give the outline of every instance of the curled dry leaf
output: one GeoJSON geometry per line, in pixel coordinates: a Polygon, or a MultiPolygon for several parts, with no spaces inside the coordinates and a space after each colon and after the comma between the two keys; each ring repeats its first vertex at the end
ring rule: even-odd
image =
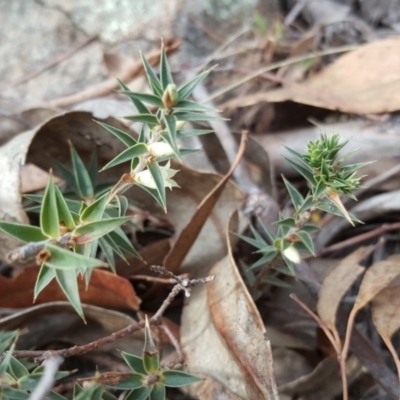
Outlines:
{"type": "Polygon", "coordinates": [[[372,245],[368,247],[361,247],[345,258],[336,266],[325,279],[321,287],[317,304],[317,309],[319,317],[324,321],[328,328],[338,336],[336,329],[336,316],[337,310],[342,299],[345,294],[358,277],[364,272],[365,268],[358,264],[368,255],[369,255],[373,248],[372,245]]]}
{"type": "MultiPolygon", "coordinates": [[[[91,275],[90,283],[87,290],[84,279],[78,278],[78,283],[80,296],[82,303],[89,304],[112,309],[129,310],[138,310],[141,300],[137,297],[131,284],[128,280],[124,278],[104,270],[94,269],[91,275]]],[[[39,272],[39,267],[27,267],[16,277],[12,279],[0,276],[0,307],[15,308],[23,308],[31,306],[34,298],[34,289],[37,276],[39,272]]],[[[35,302],[36,304],[49,303],[66,299],[64,294],[54,279],[39,295],[35,302]]]]}
{"type": "Polygon", "coordinates": [[[358,310],[365,306],[370,301],[382,290],[388,286],[400,273],[400,254],[394,254],[385,260],[374,263],[371,267],[367,269],[361,284],[353,309],[358,310]]]}
{"type": "Polygon", "coordinates": [[[386,113],[400,110],[400,40],[397,36],[368,43],[353,51],[342,56],[319,73],[302,83],[288,82],[284,88],[262,93],[254,94],[240,98],[239,102],[235,99],[225,104],[224,108],[244,107],[261,102],[280,102],[289,100],[322,108],[357,114],[363,114],[386,113]]]}
{"type": "Polygon", "coordinates": [[[390,339],[400,327],[400,295],[399,297],[400,289],[400,279],[397,278],[377,294],[372,301],[372,318],[375,326],[381,336],[390,339]]]}
{"type": "MultiPolygon", "coordinates": [[[[236,237],[232,237],[228,240],[229,254],[217,263],[209,273],[216,275],[215,281],[207,286],[206,290],[200,286],[194,289],[192,296],[183,311],[181,333],[181,341],[190,371],[204,377],[203,381],[190,387],[189,391],[202,399],[214,398],[243,399],[278,399],[272,368],[272,358],[269,344],[263,323],[233,260],[232,249],[236,237]]],[[[241,223],[237,220],[238,216],[234,214],[229,223],[228,231],[235,232],[241,223]]]]}

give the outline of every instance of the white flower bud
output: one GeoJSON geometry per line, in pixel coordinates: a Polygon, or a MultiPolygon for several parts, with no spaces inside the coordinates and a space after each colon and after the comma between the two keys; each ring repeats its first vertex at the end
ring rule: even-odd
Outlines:
{"type": "Polygon", "coordinates": [[[183,129],[183,128],[185,125],[187,121],[178,120],[177,122],[176,120],[176,130],[180,130],[183,129]]]}
{"type": "MultiPolygon", "coordinates": [[[[139,184],[147,187],[151,189],[157,189],[155,181],[153,177],[148,169],[142,171],[137,173],[134,177],[134,181],[139,184]]],[[[160,167],[164,182],[164,186],[172,189],[172,187],[180,187],[172,178],[178,171],[170,168],[170,161],[164,166],[160,166],[160,167]]]]}
{"type": "Polygon", "coordinates": [[[295,245],[291,245],[283,251],[282,254],[284,256],[290,261],[296,264],[300,263],[301,259],[300,255],[298,251],[294,246],[295,245]]]}
{"type": "Polygon", "coordinates": [[[165,157],[173,155],[174,153],[172,148],[168,143],[164,142],[158,142],[148,145],[147,147],[150,154],[155,157],[165,157]]]}

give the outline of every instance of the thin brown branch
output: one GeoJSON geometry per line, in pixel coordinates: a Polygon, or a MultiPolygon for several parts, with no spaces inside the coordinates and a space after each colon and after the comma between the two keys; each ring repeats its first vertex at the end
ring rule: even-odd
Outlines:
{"type": "Polygon", "coordinates": [[[396,230],[400,229],[400,222],[389,224],[385,224],[378,228],[372,230],[368,232],[358,235],[333,245],[317,251],[316,255],[319,256],[324,255],[333,251],[340,250],[347,247],[358,244],[366,240],[381,236],[384,233],[389,231],[396,230]]]}
{"type": "MultiPolygon", "coordinates": [[[[26,358],[35,359],[35,362],[41,362],[52,357],[58,356],[63,358],[67,358],[88,353],[142,329],[145,327],[145,321],[139,321],[141,322],[134,323],[111,334],[86,344],[59,350],[48,350],[44,351],[38,350],[34,351],[24,350],[15,350],[12,355],[19,358],[26,358]]],[[[176,296],[180,291],[184,291],[186,296],[190,296],[190,291],[191,287],[209,282],[213,280],[215,276],[208,276],[208,277],[197,279],[183,279],[181,283],[177,283],[171,291],[158,310],[148,322],[152,325],[159,325],[163,314],[176,296]]]]}

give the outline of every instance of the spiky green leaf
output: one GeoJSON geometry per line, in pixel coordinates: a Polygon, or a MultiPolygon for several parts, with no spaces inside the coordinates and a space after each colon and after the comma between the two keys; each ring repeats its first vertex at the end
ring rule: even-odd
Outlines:
{"type": "Polygon", "coordinates": [[[3,221],[0,221],[0,230],[9,235],[15,238],[24,242],[35,242],[42,241],[48,239],[42,232],[40,228],[34,226],[15,223],[3,221]]]}
{"type": "Polygon", "coordinates": [[[41,268],[37,277],[34,290],[34,300],[37,300],[36,299],[42,290],[55,278],[55,274],[54,269],[49,267],[44,264],[42,264],[41,268]]]}
{"type": "Polygon", "coordinates": [[[127,133],[108,124],[97,121],[94,121],[98,124],[104,128],[111,133],[121,141],[128,147],[132,147],[133,146],[137,143],[135,139],[130,135],[127,133]]]}
{"type": "Polygon", "coordinates": [[[47,261],[46,259],[45,265],[50,268],[54,268],[58,270],[76,270],[83,271],[89,268],[102,267],[106,267],[105,263],[97,259],[90,258],[59,247],[53,244],[49,243],[44,247],[50,251],[51,256],[47,261]]]}
{"type": "Polygon", "coordinates": [[[295,209],[298,210],[303,203],[304,202],[304,198],[303,197],[297,189],[288,181],[283,177],[283,180],[288,191],[295,209]]]}
{"type": "Polygon", "coordinates": [[[60,287],[67,298],[80,317],[84,319],[83,310],[81,305],[77,280],[75,269],[66,270],[57,268],[55,271],[56,279],[60,287]]]}
{"type": "Polygon", "coordinates": [[[159,96],[157,96],[153,94],[149,94],[133,92],[129,90],[122,90],[121,93],[126,95],[131,99],[139,100],[140,101],[151,104],[158,107],[163,108],[164,106],[162,101],[159,96]]]}
{"type": "Polygon", "coordinates": [[[310,252],[314,255],[315,255],[314,243],[311,237],[305,230],[302,230],[298,232],[297,231],[296,235],[310,252]]]}
{"type": "Polygon", "coordinates": [[[133,146],[128,148],[119,154],[112,160],[105,165],[102,169],[102,171],[108,169],[112,167],[120,164],[124,162],[129,161],[133,159],[142,155],[146,154],[148,150],[146,145],[142,143],[138,143],[133,146]]]}
{"type": "Polygon", "coordinates": [[[157,189],[156,189],[158,201],[163,208],[165,211],[166,209],[166,196],[165,189],[164,180],[161,169],[160,168],[157,162],[151,162],[147,164],[147,166],[154,180],[157,189]]]}
{"type": "Polygon", "coordinates": [[[113,231],[113,230],[129,220],[131,217],[118,217],[116,218],[110,218],[88,223],[79,227],[74,230],[72,234],[76,239],[78,243],[85,243],[90,242],[103,236],[113,231]]]}
{"type": "Polygon", "coordinates": [[[182,371],[174,370],[165,370],[167,371],[163,371],[162,376],[163,382],[165,386],[170,387],[180,387],[192,384],[196,382],[198,382],[202,380],[202,378],[193,375],[182,371]]]}
{"type": "Polygon", "coordinates": [[[160,98],[163,94],[163,92],[160,81],[156,75],[148,62],[141,52],[140,53],[142,61],[150,87],[152,88],[154,94],[160,96],[160,98]]]}
{"type": "Polygon", "coordinates": [[[74,174],[80,196],[84,199],[92,199],[94,196],[94,190],[90,176],[82,160],[79,156],[72,144],[70,146],[70,151],[73,169],[73,174],[74,174]]]}
{"type": "Polygon", "coordinates": [[[185,83],[178,89],[178,93],[179,99],[184,100],[186,100],[193,92],[197,85],[199,85],[209,74],[211,70],[211,69],[204,71],[192,79],[185,83]]]}
{"type": "Polygon", "coordinates": [[[92,222],[100,220],[103,216],[105,209],[107,205],[107,201],[109,196],[109,193],[105,193],[104,195],[99,198],[94,202],[84,209],[80,217],[80,222],[85,223],[92,222]]]}
{"type": "Polygon", "coordinates": [[[127,364],[134,372],[146,375],[146,371],[143,365],[143,359],[135,355],[124,352],[121,352],[121,354],[127,364]]]}
{"type": "Polygon", "coordinates": [[[40,219],[40,226],[43,234],[52,239],[58,239],[60,236],[60,226],[58,216],[56,195],[55,194],[55,185],[52,176],[50,176],[44,195],[41,208],[40,219]]]}

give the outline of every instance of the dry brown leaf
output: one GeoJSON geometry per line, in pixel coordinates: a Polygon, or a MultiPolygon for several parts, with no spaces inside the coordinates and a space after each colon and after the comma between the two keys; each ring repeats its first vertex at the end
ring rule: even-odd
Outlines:
{"type": "Polygon", "coordinates": [[[336,316],[337,310],[342,299],[345,294],[358,277],[364,272],[365,268],[358,264],[373,250],[373,246],[368,247],[361,247],[348,256],[343,259],[336,267],[325,279],[321,287],[317,304],[317,309],[319,317],[324,321],[327,326],[331,331],[336,332],[336,316]]]}
{"type": "Polygon", "coordinates": [[[350,113],[363,114],[385,113],[400,110],[400,38],[393,37],[368,43],[353,51],[342,56],[322,71],[301,84],[293,83],[284,88],[262,93],[255,94],[237,99],[225,104],[224,108],[232,108],[248,106],[262,101],[269,102],[280,102],[289,100],[318,107],[350,113]]]}
{"type": "Polygon", "coordinates": [[[381,290],[385,288],[400,274],[400,254],[393,254],[385,260],[374,263],[370,268],[368,268],[363,278],[353,309],[358,310],[363,307],[378,294],[381,290]]]}
{"type": "Polygon", "coordinates": [[[400,295],[399,297],[400,289],[400,281],[398,277],[391,284],[379,292],[374,298],[372,302],[372,318],[375,326],[381,336],[390,339],[400,327],[400,295]]]}
{"type": "MultiPolygon", "coordinates": [[[[234,263],[230,249],[230,253],[215,265],[211,272],[216,276],[215,281],[208,285],[206,291],[203,286],[196,287],[183,312],[181,331],[181,341],[186,357],[191,372],[204,376],[205,380],[189,388],[191,393],[203,399],[215,398],[238,399],[278,399],[270,361],[272,363],[270,348],[263,323],[234,263]]],[[[236,232],[238,222],[236,213],[230,222],[228,230],[236,232]]],[[[229,240],[228,248],[234,244],[229,240]]]]}
{"type": "MultiPolygon", "coordinates": [[[[105,270],[94,269],[92,272],[90,283],[86,291],[85,282],[83,279],[78,279],[79,292],[82,303],[90,304],[111,309],[132,310],[138,310],[141,300],[137,297],[131,284],[128,280],[105,270]]],[[[12,279],[0,276],[0,307],[15,308],[22,308],[29,307],[33,304],[35,282],[39,271],[39,267],[26,267],[19,275],[12,279]]],[[[65,295],[54,279],[39,295],[35,303],[37,304],[54,302],[67,299],[65,295]]]]}

